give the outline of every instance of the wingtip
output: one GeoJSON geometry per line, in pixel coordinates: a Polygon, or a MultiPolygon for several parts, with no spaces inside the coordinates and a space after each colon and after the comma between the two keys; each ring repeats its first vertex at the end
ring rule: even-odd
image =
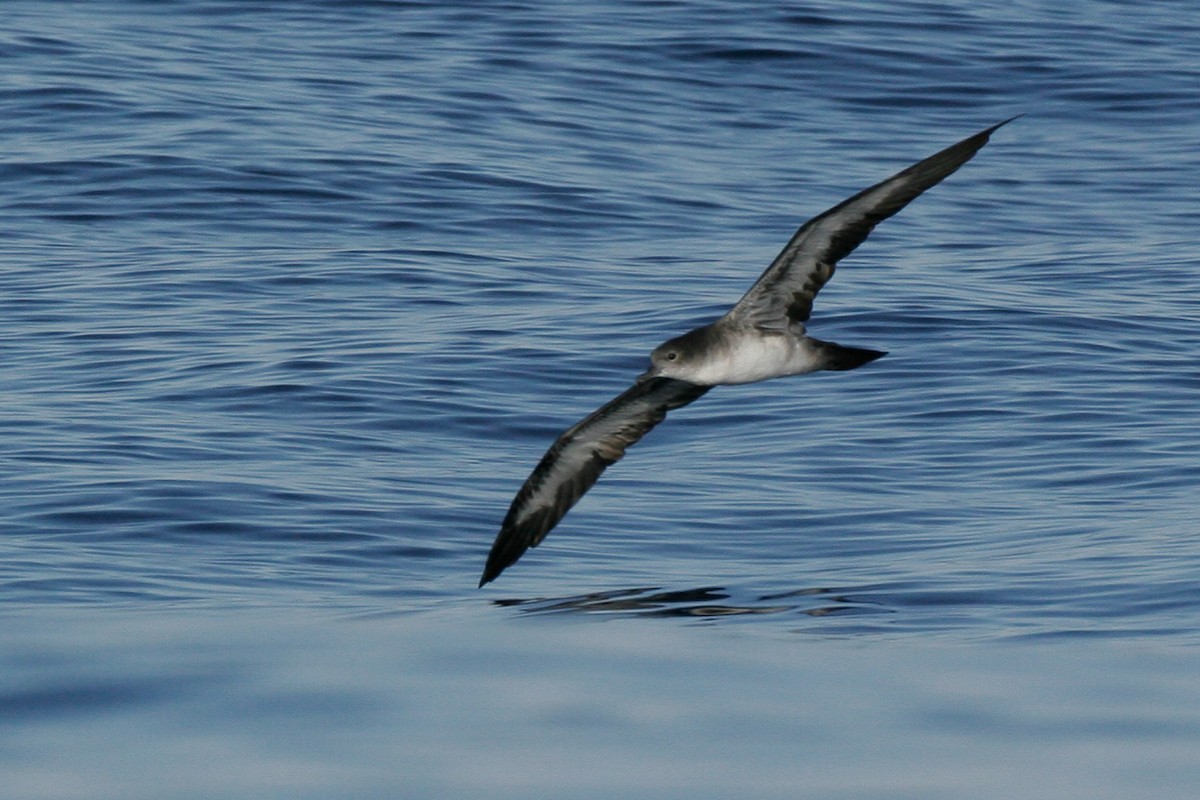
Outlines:
{"type": "Polygon", "coordinates": [[[488,564],[485,568],[481,576],[477,588],[482,588],[487,584],[494,580],[504,569],[495,569],[492,564],[488,564]]]}
{"type": "Polygon", "coordinates": [[[1022,112],[1017,114],[991,126],[983,131],[984,136],[989,136],[997,130],[1002,127],[1024,116],[1026,112],[1022,112]]]}
{"type": "Polygon", "coordinates": [[[527,547],[514,545],[515,540],[508,528],[504,527],[498,535],[485,563],[477,589],[481,588],[495,579],[507,568],[516,562],[525,551],[527,547]]]}

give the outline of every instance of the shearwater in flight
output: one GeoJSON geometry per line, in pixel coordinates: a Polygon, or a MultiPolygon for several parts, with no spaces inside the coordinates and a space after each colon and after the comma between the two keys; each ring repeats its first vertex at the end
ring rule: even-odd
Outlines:
{"type": "Polygon", "coordinates": [[[992,126],[917,163],[850,198],[803,224],[747,293],[720,319],[665,342],[651,352],[651,367],[636,379],[633,386],[564,432],[549,449],[514,498],[491,549],[479,585],[485,585],[518,560],[528,547],[536,547],[609,466],[615,462],[671,411],[695,401],[716,385],[748,383],[820,370],[852,370],[884,355],[881,351],[839,345],[807,336],[805,326],[816,294],[833,275],[837,262],[861,244],[876,226],[961,167],[988,141],[991,134],[1012,119],[992,126]]]}

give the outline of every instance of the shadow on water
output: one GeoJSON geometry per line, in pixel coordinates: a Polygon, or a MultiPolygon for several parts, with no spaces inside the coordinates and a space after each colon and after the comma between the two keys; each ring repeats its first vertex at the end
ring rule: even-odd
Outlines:
{"type": "Polygon", "coordinates": [[[799,614],[814,617],[892,613],[878,603],[852,597],[841,590],[825,588],[807,588],[778,593],[737,595],[736,591],[720,587],[707,587],[679,590],[663,590],[659,586],[613,590],[563,597],[516,598],[493,601],[496,606],[517,608],[520,612],[534,614],[571,613],[606,614],[653,617],[677,617],[708,618],[753,615],[799,614]]]}

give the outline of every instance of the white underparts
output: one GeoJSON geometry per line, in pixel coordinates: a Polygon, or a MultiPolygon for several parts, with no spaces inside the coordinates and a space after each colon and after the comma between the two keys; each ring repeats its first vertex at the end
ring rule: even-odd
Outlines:
{"type": "Polygon", "coordinates": [[[719,342],[707,350],[702,357],[689,359],[690,363],[683,365],[672,376],[702,385],[733,384],[750,383],[788,375],[802,374],[820,368],[821,358],[809,337],[797,337],[787,333],[766,333],[751,329],[725,333],[719,342]]]}

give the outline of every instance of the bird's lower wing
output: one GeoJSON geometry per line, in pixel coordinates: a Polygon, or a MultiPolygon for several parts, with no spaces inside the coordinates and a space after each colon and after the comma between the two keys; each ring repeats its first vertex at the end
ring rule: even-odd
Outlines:
{"type": "Polygon", "coordinates": [[[627,449],[665,418],[668,411],[687,405],[702,396],[711,388],[669,378],[651,378],[641,380],[561,435],[547,452],[516,495],[492,547],[479,585],[483,586],[520,558],[527,548],[537,546],[568,511],[592,486],[607,467],[621,458],[627,449]]]}

